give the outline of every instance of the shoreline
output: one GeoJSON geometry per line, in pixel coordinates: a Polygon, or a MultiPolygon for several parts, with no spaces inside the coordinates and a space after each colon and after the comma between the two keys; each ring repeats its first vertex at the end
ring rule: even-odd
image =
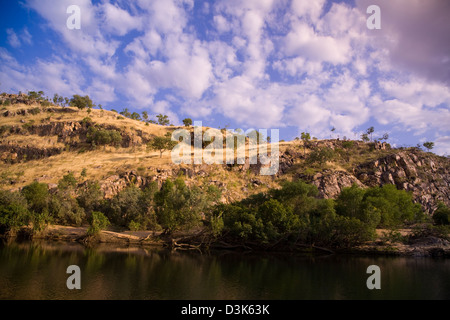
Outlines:
{"type": "MultiPolygon", "coordinates": [[[[215,250],[243,252],[286,253],[323,254],[350,254],[367,255],[371,256],[375,255],[413,257],[421,257],[450,258],[450,241],[443,239],[430,236],[419,239],[414,243],[410,244],[406,244],[399,242],[380,241],[380,236],[384,230],[377,230],[378,238],[373,241],[353,248],[337,249],[322,248],[313,246],[306,245],[294,248],[292,247],[285,247],[267,250],[262,247],[250,247],[245,245],[227,246],[212,243],[206,248],[199,245],[195,245],[187,243],[177,243],[174,237],[168,237],[164,238],[160,237],[161,232],[145,231],[128,231],[118,232],[106,230],[102,230],[98,236],[94,238],[86,237],[86,233],[87,227],[77,227],[57,225],[49,225],[45,231],[34,235],[30,238],[24,240],[34,241],[57,242],[78,243],[86,247],[93,247],[104,244],[113,245],[120,247],[136,248],[157,247],[175,250],[215,250]]],[[[21,234],[16,234],[2,237],[8,239],[19,239],[21,234]]],[[[402,234],[407,234],[407,231],[402,230],[402,234]]]]}

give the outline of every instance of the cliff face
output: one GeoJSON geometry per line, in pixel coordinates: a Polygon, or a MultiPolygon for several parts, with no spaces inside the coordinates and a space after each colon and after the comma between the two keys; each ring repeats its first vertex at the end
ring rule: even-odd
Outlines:
{"type": "Polygon", "coordinates": [[[439,157],[435,155],[415,150],[411,151],[402,151],[383,157],[379,159],[361,164],[354,168],[352,174],[346,171],[334,170],[325,170],[310,177],[301,174],[300,177],[310,182],[318,187],[321,195],[326,198],[333,198],[337,196],[343,188],[349,187],[355,184],[361,187],[368,187],[381,186],[385,184],[394,184],[398,189],[405,190],[412,193],[414,201],[420,203],[424,210],[431,214],[436,209],[438,202],[443,201],[448,207],[450,204],[450,159],[443,157],[439,157]]]}
{"type": "Polygon", "coordinates": [[[403,152],[404,151],[358,166],[355,170],[355,176],[363,183],[368,186],[374,186],[386,184],[392,184],[396,185],[398,189],[406,190],[412,192],[415,201],[419,202],[426,211],[431,212],[436,208],[438,202],[441,201],[450,206],[450,162],[448,158],[440,157],[422,152],[415,151],[403,152]]]}

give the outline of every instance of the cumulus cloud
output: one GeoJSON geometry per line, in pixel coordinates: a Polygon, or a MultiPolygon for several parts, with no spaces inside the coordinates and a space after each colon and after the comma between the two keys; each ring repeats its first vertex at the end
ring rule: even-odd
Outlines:
{"type": "Polygon", "coordinates": [[[364,13],[369,5],[379,5],[381,12],[381,30],[371,33],[377,37],[380,45],[389,49],[389,56],[393,64],[406,70],[415,72],[420,75],[432,80],[437,80],[450,85],[450,25],[447,20],[450,15],[450,2],[439,0],[414,1],[406,0],[389,1],[375,0],[356,0],[357,8],[364,13]]]}
{"type": "MultiPolygon", "coordinates": [[[[418,1],[383,1],[355,0],[356,7],[349,2],[290,0],[219,0],[198,5],[191,0],[137,0],[131,3],[123,1],[59,0],[26,0],[26,5],[42,16],[48,28],[56,33],[63,43],[54,45],[65,50],[23,65],[8,51],[0,46],[0,80],[16,88],[35,87],[45,82],[48,89],[60,93],[87,92],[100,101],[113,104],[118,101],[137,108],[147,108],[150,112],[170,114],[170,118],[178,121],[177,112],[194,117],[225,117],[248,127],[293,127],[301,131],[309,131],[317,137],[329,137],[331,127],[336,127],[336,134],[350,136],[368,123],[403,131],[410,131],[417,136],[426,134],[442,140],[436,150],[448,148],[444,138],[448,136],[450,94],[449,87],[449,29],[446,19],[449,5],[440,0],[418,1]],[[368,30],[366,24],[368,3],[380,5],[382,12],[382,30],[368,30]],[[69,30],[66,26],[66,8],[73,4],[81,6],[82,30],[69,30]],[[35,73],[47,73],[42,77],[32,76],[35,73]]],[[[6,29],[11,52],[25,44],[31,45],[34,41],[26,28],[21,30],[6,29]]]]}

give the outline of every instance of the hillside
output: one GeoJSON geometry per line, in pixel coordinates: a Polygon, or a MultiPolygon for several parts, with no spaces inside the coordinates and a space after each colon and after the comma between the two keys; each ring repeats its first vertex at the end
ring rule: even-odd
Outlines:
{"type": "Polygon", "coordinates": [[[10,190],[18,190],[33,181],[47,183],[50,189],[55,189],[59,180],[69,172],[73,173],[81,187],[89,180],[98,180],[106,198],[110,198],[130,184],[143,187],[156,180],[159,186],[167,179],[183,175],[187,185],[216,185],[222,192],[222,201],[229,203],[269,189],[278,187],[282,181],[301,179],[316,185],[324,198],[334,198],[344,188],[356,184],[363,187],[371,187],[394,183],[398,188],[412,192],[415,201],[421,204],[425,211],[432,213],[440,200],[450,206],[450,159],[416,149],[391,149],[387,143],[366,143],[359,141],[325,140],[309,141],[306,146],[301,140],[280,143],[280,163],[278,173],[274,176],[260,176],[259,171],[261,164],[249,164],[248,159],[243,165],[179,165],[173,164],[169,152],[164,152],[161,158],[158,151],[149,151],[145,145],[157,136],[161,136],[180,127],[158,125],[126,118],[113,111],[92,109],[89,113],[75,108],[33,103],[10,96],[11,105],[0,107],[0,181],[3,188],[10,190]],[[115,145],[94,146],[88,139],[90,128],[120,132],[120,141],[115,145]]]}

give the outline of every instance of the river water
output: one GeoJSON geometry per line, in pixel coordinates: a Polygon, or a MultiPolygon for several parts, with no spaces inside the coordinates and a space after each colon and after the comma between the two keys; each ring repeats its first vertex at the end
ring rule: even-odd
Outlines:
{"type": "Polygon", "coordinates": [[[286,254],[277,254],[218,252],[206,253],[179,251],[172,252],[155,248],[119,248],[108,245],[102,245],[95,248],[85,248],[79,244],[50,242],[17,243],[0,244],[0,299],[127,299],[140,300],[145,299],[170,300],[174,299],[217,300],[241,299],[250,300],[268,299],[275,300],[308,299],[450,299],[450,259],[339,255],[313,256],[286,254]],[[68,290],[66,282],[70,274],[65,273],[70,265],[79,265],[81,273],[81,290],[68,290]],[[381,290],[369,290],[365,282],[369,276],[366,272],[369,265],[376,265],[380,267],[381,290]]]}

